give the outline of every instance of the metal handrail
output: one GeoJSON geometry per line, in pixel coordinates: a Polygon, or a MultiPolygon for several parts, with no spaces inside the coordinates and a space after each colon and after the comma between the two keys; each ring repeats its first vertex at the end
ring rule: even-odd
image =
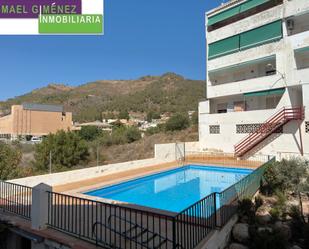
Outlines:
{"type": "Polygon", "coordinates": [[[13,213],[26,219],[30,220],[31,218],[32,193],[32,188],[27,186],[22,185],[3,181],[0,181],[0,208],[7,212],[13,213]]]}
{"type": "Polygon", "coordinates": [[[245,146],[249,146],[251,142],[250,150],[255,145],[261,141],[287,122],[291,120],[295,120],[302,119],[303,117],[303,107],[283,107],[277,112],[263,123],[258,129],[252,132],[241,140],[239,143],[234,146],[235,152],[235,154],[239,154],[248,148],[245,146]],[[253,144],[251,143],[254,142],[253,144]]]}

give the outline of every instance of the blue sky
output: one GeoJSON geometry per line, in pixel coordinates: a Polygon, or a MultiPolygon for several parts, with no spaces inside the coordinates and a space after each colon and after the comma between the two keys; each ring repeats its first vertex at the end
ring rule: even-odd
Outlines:
{"type": "Polygon", "coordinates": [[[1,85],[0,100],[20,95],[51,83],[61,83],[71,85],[78,85],[95,80],[106,79],[134,79],[146,75],[158,75],[168,72],[174,72],[193,79],[205,79],[205,52],[204,12],[220,4],[223,0],[105,0],[105,36],[0,36],[0,79],[1,85]]]}

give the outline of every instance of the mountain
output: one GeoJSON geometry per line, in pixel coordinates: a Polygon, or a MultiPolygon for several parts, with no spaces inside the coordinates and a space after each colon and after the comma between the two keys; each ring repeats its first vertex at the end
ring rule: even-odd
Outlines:
{"type": "Polygon", "coordinates": [[[147,76],[134,80],[103,80],[88,83],[75,87],[58,84],[50,84],[47,86],[33,91],[24,95],[13,98],[0,102],[0,113],[4,114],[9,113],[11,104],[20,104],[26,102],[48,104],[59,104],[64,105],[66,111],[72,111],[74,120],[80,122],[98,120],[102,118],[102,112],[116,112],[125,111],[144,114],[150,111],[162,113],[167,112],[185,112],[197,109],[199,101],[205,98],[205,82],[203,81],[186,79],[181,76],[172,73],[168,73],[161,76],[147,76]]]}

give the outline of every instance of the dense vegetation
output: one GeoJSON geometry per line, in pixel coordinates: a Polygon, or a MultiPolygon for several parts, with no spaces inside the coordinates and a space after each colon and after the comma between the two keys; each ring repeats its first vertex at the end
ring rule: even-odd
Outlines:
{"type": "Polygon", "coordinates": [[[12,104],[20,104],[24,102],[55,104],[60,104],[64,105],[66,110],[73,112],[73,119],[80,122],[87,121],[102,120],[102,112],[110,114],[106,117],[127,118],[129,112],[143,113],[148,119],[153,118],[157,118],[159,114],[166,112],[176,113],[179,112],[186,113],[189,111],[197,110],[198,102],[205,97],[204,82],[185,79],[183,77],[170,73],[158,77],[150,76],[141,78],[136,80],[108,81],[99,81],[85,84],[78,87],[71,87],[53,84],[43,88],[35,90],[27,94],[0,103],[0,112],[8,113],[12,104]],[[117,111],[119,115],[113,115],[117,111]]]}
{"type": "Polygon", "coordinates": [[[16,142],[9,145],[0,142],[0,179],[8,179],[46,173],[50,171],[50,162],[52,172],[75,169],[83,167],[90,167],[99,164],[114,163],[153,157],[154,149],[154,144],[181,141],[195,141],[198,139],[196,125],[192,117],[191,122],[186,114],[174,114],[167,124],[162,124],[155,128],[148,129],[143,138],[140,130],[134,126],[128,127],[119,123],[114,126],[112,132],[103,131],[97,127],[91,126],[83,126],[80,131],[70,131],[68,132],[60,131],[55,134],[51,134],[44,138],[41,144],[27,144],[16,142]]]}
{"type": "Polygon", "coordinates": [[[13,178],[19,175],[19,166],[21,159],[22,155],[20,150],[13,145],[9,145],[2,142],[0,142],[0,178],[1,180],[5,180],[13,178]]]}
{"type": "Polygon", "coordinates": [[[43,139],[42,143],[36,145],[34,157],[35,159],[34,164],[34,168],[38,171],[46,172],[49,168],[50,158],[51,156],[51,162],[53,166],[53,170],[65,168],[71,168],[76,165],[81,164],[87,163],[89,155],[88,147],[84,140],[82,140],[80,136],[74,132],[69,131],[69,132],[60,131],[55,134],[51,134],[43,139]]]}
{"type": "Polygon", "coordinates": [[[238,207],[239,219],[239,223],[234,226],[232,242],[229,248],[267,249],[309,249],[309,215],[308,210],[304,211],[303,206],[303,202],[309,203],[309,163],[301,159],[294,159],[290,160],[284,160],[276,162],[269,166],[265,173],[263,182],[260,193],[254,200],[248,199],[241,200],[238,207]]]}

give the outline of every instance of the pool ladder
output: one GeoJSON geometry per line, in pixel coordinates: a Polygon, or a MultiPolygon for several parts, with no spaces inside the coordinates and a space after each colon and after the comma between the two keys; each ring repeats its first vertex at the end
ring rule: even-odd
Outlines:
{"type": "MultiPolygon", "coordinates": [[[[119,216],[115,215],[110,215],[108,219],[107,225],[101,222],[95,222],[92,227],[92,233],[96,238],[97,244],[100,242],[107,246],[107,243],[104,241],[99,241],[96,232],[97,226],[101,226],[106,228],[115,234],[119,235],[120,237],[125,239],[126,242],[130,241],[138,245],[142,248],[153,249],[168,248],[172,248],[173,241],[158,234],[152,231],[147,228],[142,227],[142,226],[127,220],[119,216]],[[116,224],[118,223],[121,227],[125,227],[129,226],[128,230],[122,231],[116,228],[116,224]],[[112,223],[112,219],[114,223],[114,228],[112,223]]],[[[109,245],[108,244],[109,248],[114,248],[121,249],[123,248],[115,245],[109,245]]],[[[183,248],[179,245],[176,245],[176,248],[183,248]]]]}

